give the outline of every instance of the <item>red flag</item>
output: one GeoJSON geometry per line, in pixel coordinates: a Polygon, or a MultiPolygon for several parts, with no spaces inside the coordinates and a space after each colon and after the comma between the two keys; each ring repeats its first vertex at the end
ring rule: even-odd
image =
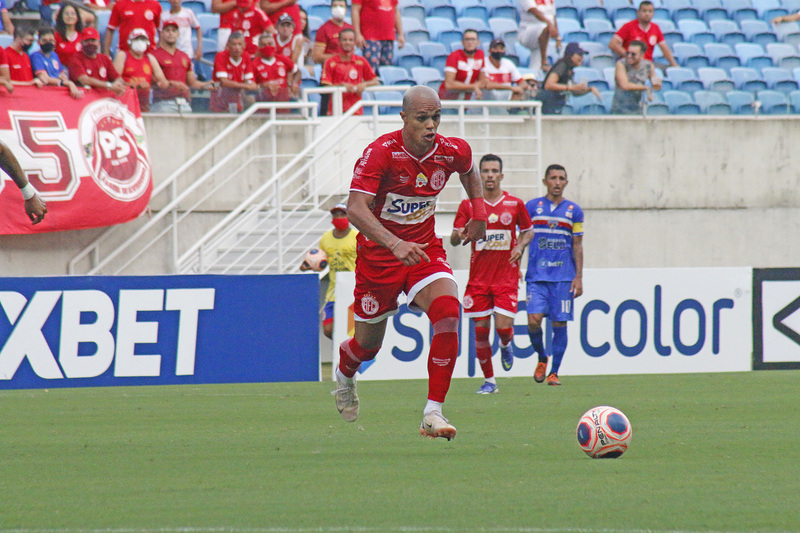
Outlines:
{"type": "Polygon", "coordinates": [[[129,89],[120,99],[108,90],[86,90],[83,98],[75,101],[64,88],[42,88],[16,86],[13,94],[0,93],[0,141],[12,150],[29,180],[47,203],[48,211],[43,222],[33,226],[24,211],[22,195],[12,180],[2,172],[0,183],[0,234],[37,233],[107,226],[126,222],[139,216],[147,207],[152,189],[152,175],[143,123],[136,93],[129,89]]]}

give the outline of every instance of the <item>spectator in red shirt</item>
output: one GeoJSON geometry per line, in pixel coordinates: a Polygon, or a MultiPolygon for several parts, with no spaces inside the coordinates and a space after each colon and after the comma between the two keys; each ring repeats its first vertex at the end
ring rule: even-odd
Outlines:
{"type": "Polygon", "coordinates": [[[315,63],[324,64],[326,60],[339,54],[341,50],[339,43],[340,32],[345,29],[353,29],[353,26],[345,21],[347,9],[347,4],[346,0],[332,0],[331,5],[331,18],[320,26],[316,33],[314,46],[312,50],[312,58],[315,63]]]}
{"type": "Polygon", "coordinates": [[[258,39],[261,34],[268,31],[272,33],[276,30],[269,18],[260,8],[255,5],[254,0],[236,0],[237,7],[226,14],[226,24],[231,32],[241,32],[245,39],[245,51],[251,56],[257,52],[258,48],[258,39]]]}
{"type": "Polygon", "coordinates": [[[282,14],[276,25],[277,31],[275,35],[275,42],[277,53],[290,59],[294,64],[299,64],[302,59],[303,45],[303,37],[301,33],[295,33],[295,23],[291,16],[287,14],[282,14]]]}
{"type": "Polygon", "coordinates": [[[439,98],[451,100],[460,99],[482,99],[482,88],[485,83],[485,56],[481,49],[477,31],[473,30],[465,30],[462,36],[463,49],[452,52],[447,58],[444,75],[444,79],[439,90],[439,98]]]}
{"type": "Polygon", "coordinates": [[[677,67],[678,65],[671,52],[658,25],[651,22],[654,15],[654,4],[648,0],[644,0],[639,5],[637,12],[637,19],[630,21],[622,26],[609,41],[608,47],[619,58],[625,58],[626,52],[630,43],[637,40],[647,43],[647,49],[643,58],[652,62],[654,48],[657,44],[670,66],[677,67]]]}
{"type": "Polygon", "coordinates": [[[130,33],[137,28],[144,29],[148,35],[151,49],[156,46],[156,33],[160,23],[162,8],[159,2],[155,0],[118,0],[113,6],[104,39],[104,53],[109,54],[111,49],[115,30],[119,27],[119,50],[128,51],[130,33]]]}
{"type": "Polygon", "coordinates": [[[298,4],[298,0],[259,0],[260,8],[265,12],[272,22],[273,25],[277,25],[279,19],[283,14],[287,14],[291,16],[295,23],[294,33],[301,33],[300,8],[298,4]]]}
{"type": "Polygon", "coordinates": [[[70,78],[74,82],[85,87],[110,90],[119,96],[123,95],[127,89],[123,79],[117,72],[109,56],[99,53],[100,47],[100,38],[97,30],[91,26],[84,29],[81,35],[81,52],[74,54],[68,66],[70,78]]]}
{"type": "Polygon", "coordinates": [[[9,67],[8,62],[7,62],[4,49],[0,46],[0,85],[6,88],[9,94],[13,93],[14,89],[13,85],[10,80],[9,67]]]}
{"type": "Polygon", "coordinates": [[[56,53],[63,65],[69,65],[73,56],[81,51],[81,36],[84,26],[76,8],[69,4],[64,4],[58,12],[55,21],[56,53]]]}
{"type": "Polygon", "coordinates": [[[217,45],[219,50],[224,49],[232,32],[236,24],[236,20],[237,0],[212,0],[210,12],[220,14],[220,24],[217,36],[217,45]]]}
{"type": "Polygon", "coordinates": [[[11,45],[5,49],[5,58],[8,66],[11,83],[17,85],[35,85],[40,88],[44,85],[39,79],[34,77],[30,59],[27,53],[33,45],[35,38],[35,31],[31,26],[24,24],[18,24],[14,30],[14,39],[11,45]]]}
{"type": "Polygon", "coordinates": [[[260,56],[252,61],[247,68],[244,78],[246,82],[256,85],[260,90],[256,96],[254,101],[265,102],[287,102],[296,97],[299,93],[301,75],[297,66],[289,59],[282,55],[276,53],[275,41],[273,33],[265,33],[260,36],[258,43],[260,56]]]}
{"type": "Polygon", "coordinates": [[[250,61],[249,55],[245,51],[244,36],[239,32],[233,32],[228,39],[226,49],[216,54],[212,80],[219,83],[219,87],[211,92],[209,109],[214,112],[241,112],[243,108],[242,95],[245,90],[258,90],[254,84],[245,82],[244,75],[250,61]]]}
{"type": "MultiPolygon", "coordinates": [[[[337,55],[329,58],[325,62],[321,76],[321,85],[345,85],[346,91],[342,96],[344,112],[361,100],[363,90],[370,86],[378,85],[379,81],[369,64],[364,58],[354,55],[355,43],[355,33],[354,29],[346,28],[339,33],[339,43],[342,51],[337,55]]],[[[363,116],[363,109],[359,109],[355,114],[363,116]]],[[[328,115],[333,111],[329,102],[328,115]]]]}
{"type": "Polygon", "coordinates": [[[126,83],[137,91],[141,112],[149,112],[152,80],[155,79],[159,88],[166,89],[168,84],[157,61],[148,51],[150,43],[148,33],[143,28],[135,28],[129,35],[128,51],[119,50],[116,55],[113,62],[115,69],[123,78],[126,83]]]}
{"type": "Polygon", "coordinates": [[[351,16],[356,35],[356,46],[362,49],[363,56],[368,60],[373,70],[378,73],[380,65],[391,65],[393,61],[394,41],[397,40],[398,48],[403,48],[405,44],[402,23],[402,17],[398,5],[398,0],[353,0],[351,16]]]}
{"type": "Polygon", "coordinates": [[[190,57],[184,52],[177,48],[180,32],[179,24],[176,20],[165,21],[160,33],[159,46],[152,52],[152,56],[156,59],[168,83],[168,87],[164,89],[157,87],[153,89],[153,104],[151,108],[151,112],[176,113],[192,113],[190,89],[211,90],[215,87],[213,82],[200,82],[194,73],[190,57]]]}

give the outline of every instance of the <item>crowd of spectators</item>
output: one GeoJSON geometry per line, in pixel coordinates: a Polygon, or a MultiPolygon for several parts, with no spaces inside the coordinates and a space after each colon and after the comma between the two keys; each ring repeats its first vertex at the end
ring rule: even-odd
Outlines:
{"type": "MultiPolygon", "coordinates": [[[[76,99],[85,88],[116,90],[122,85],[136,89],[142,110],[192,112],[192,91],[209,91],[194,98],[201,103],[193,107],[218,112],[240,112],[254,101],[286,101],[298,98],[302,86],[335,85],[345,87],[344,110],[360,99],[365,87],[379,83],[392,84],[395,55],[406,56],[403,13],[397,0],[351,0],[332,0],[329,8],[330,18],[310,33],[308,13],[294,0],[209,0],[208,11],[218,15],[218,26],[205,29],[194,10],[183,5],[183,0],[86,0],[82,3],[45,3],[44,17],[37,28],[23,22],[14,27],[6,5],[0,0],[0,31],[10,31],[14,37],[0,58],[0,84],[11,92],[14,84],[65,85],[76,99]],[[341,34],[348,35],[346,47],[340,44],[341,34]],[[97,68],[86,71],[87,61],[97,68]]],[[[611,106],[612,96],[601,94],[593,80],[581,80],[585,43],[561,41],[572,34],[560,29],[553,0],[516,0],[516,15],[519,22],[510,50],[501,36],[467,26],[460,33],[460,46],[453,46],[438,69],[441,76],[427,81],[445,99],[542,100],[544,113],[561,113],[568,95],[591,97],[598,104],[611,106]],[[529,64],[520,66],[519,45],[529,50],[529,64]]],[[[613,106],[612,113],[633,113],[634,100],[639,112],[662,87],[657,67],[680,67],[658,24],[654,23],[655,5],[647,0],[635,7],[635,18],[619,26],[607,42],[606,55],[616,61],[610,81],[614,101],[627,102],[625,106],[613,106]],[[656,48],[665,63],[660,65],[652,59],[656,48]]],[[[800,14],[789,13],[772,18],[772,24],[796,23],[800,14]]],[[[323,94],[319,113],[330,113],[332,105],[323,94]]],[[[400,82],[419,82],[408,76],[400,82]]]]}

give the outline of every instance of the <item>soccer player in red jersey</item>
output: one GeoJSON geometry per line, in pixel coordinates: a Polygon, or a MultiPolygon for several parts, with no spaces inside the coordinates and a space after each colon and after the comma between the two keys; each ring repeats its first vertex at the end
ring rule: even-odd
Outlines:
{"type": "MultiPolygon", "coordinates": [[[[519,278],[519,260],[511,261],[511,250],[517,243],[517,227],[521,233],[532,231],[531,219],[523,201],[503,191],[501,184],[503,178],[502,159],[494,154],[487,154],[480,160],[479,169],[482,182],[487,220],[486,239],[473,243],[469,278],[463,302],[465,317],[472,317],[475,325],[476,354],[486,381],[477,393],[489,394],[498,392],[491,359],[492,353],[489,337],[492,313],[494,313],[496,332],[500,339],[501,362],[504,370],[511,370],[513,363],[513,324],[517,309],[519,278]]],[[[450,240],[453,246],[459,245],[466,236],[466,223],[473,218],[471,202],[464,200],[459,206],[450,240]]]]}
{"type": "MultiPolygon", "coordinates": [[[[363,91],[367,87],[380,84],[377,77],[367,61],[363,57],[354,55],[355,45],[355,31],[351,29],[345,29],[340,32],[339,38],[341,53],[325,61],[320,81],[320,85],[342,85],[346,86],[346,91],[342,96],[343,111],[347,111],[361,99],[363,91]]],[[[329,102],[328,115],[332,114],[332,102],[329,102]]],[[[355,114],[363,116],[363,109],[359,109],[355,114]]]]}
{"type": "MultiPolygon", "coordinates": [[[[11,150],[4,144],[0,141],[0,169],[10,176],[19,188],[23,196],[25,212],[33,224],[37,224],[43,220],[47,212],[46,203],[42,200],[34,186],[30,184],[18,161],[11,150]]],[[[0,56],[0,64],[2,64],[2,56],[0,56]]]]}
{"type": "Polygon", "coordinates": [[[367,147],[355,167],[348,203],[348,218],[359,231],[354,311],[355,334],[341,344],[336,374],[337,388],[334,393],[337,408],[346,421],[357,420],[359,407],[355,376],[362,362],[372,360],[377,354],[383,341],[387,318],[397,311],[397,297],[402,292],[406,293],[410,308],[425,311],[431,322],[433,332],[428,360],[429,386],[420,432],[424,436],[452,439],[457,432],[441,412],[450,383],[458,351],[459,306],[457,287],[440,238],[436,237],[434,214],[437,197],[453,172],[457,172],[473,206],[473,219],[465,225],[464,244],[485,238],[486,217],[480,179],[473,165],[471,148],[463,139],[442,137],[437,132],[441,117],[441,103],[435,91],[426,86],[414,86],[405,93],[401,114],[403,125],[401,130],[383,135],[367,147]]]}
{"type": "Polygon", "coordinates": [[[233,32],[228,39],[226,50],[216,53],[213,74],[213,81],[219,83],[219,88],[210,92],[209,111],[218,112],[228,112],[235,108],[235,112],[243,111],[242,93],[246,90],[257,90],[256,86],[251,83],[246,83],[244,77],[250,60],[249,56],[245,51],[245,38],[240,32],[233,32]]]}

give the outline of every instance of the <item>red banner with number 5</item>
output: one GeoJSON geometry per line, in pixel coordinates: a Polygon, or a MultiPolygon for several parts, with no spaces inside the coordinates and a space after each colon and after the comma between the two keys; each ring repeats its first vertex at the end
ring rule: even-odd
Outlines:
{"type": "Polygon", "coordinates": [[[12,150],[25,174],[47,204],[48,212],[43,222],[33,226],[25,214],[21,193],[11,178],[0,172],[0,234],[37,233],[108,226],[125,222],[137,217],[147,208],[152,188],[152,174],[147,149],[145,132],[136,95],[130,88],[122,98],[117,98],[110,92],[87,89],[83,98],[75,100],[62,88],[38,88],[16,86],[13,94],[0,93],[0,141],[12,150]]]}

